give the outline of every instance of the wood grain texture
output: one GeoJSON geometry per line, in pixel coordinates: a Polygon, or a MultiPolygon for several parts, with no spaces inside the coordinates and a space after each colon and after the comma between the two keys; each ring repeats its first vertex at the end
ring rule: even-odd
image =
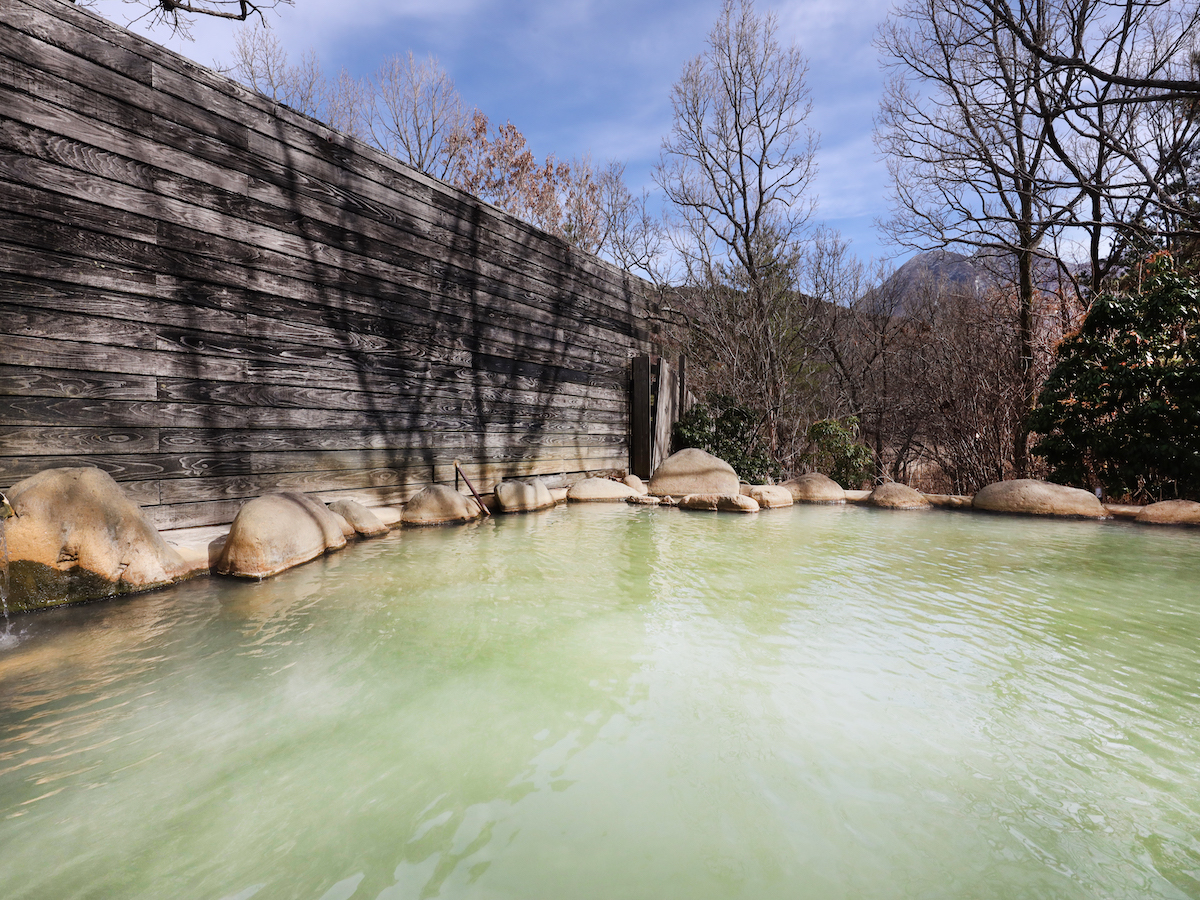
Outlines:
{"type": "Polygon", "coordinates": [[[401,503],[430,481],[454,482],[454,461],[485,490],[503,478],[538,474],[560,481],[629,467],[630,359],[658,354],[655,300],[640,281],[488,205],[87,12],[55,0],[11,0],[0,5],[0,353],[0,488],[52,466],[96,466],[120,481],[159,528],[228,523],[246,499],[274,490],[303,490],[327,500],[353,496],[371,505],[401,503]]]}

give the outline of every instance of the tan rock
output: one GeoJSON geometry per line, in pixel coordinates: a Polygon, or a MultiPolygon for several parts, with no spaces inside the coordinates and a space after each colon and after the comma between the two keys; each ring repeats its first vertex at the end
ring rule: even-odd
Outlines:
{"type": "Polygon", "coordinates": [[[764,509],[783,508],[792,506],[794,501],[790,490],[782,485],[752,485],[744,494],[757,502],[760,508],[764,509]]]}
{"type": "Polygon", "coordinates": [[[564,487],[558,487],[556,488],[550,488],[550,493],[556,504],[566,502],[569,490],[564,487]]]}
{"type": "Polygon", "coordinates": [[[746,513],[759,511],[759,504],[751,498],[740,494],[689,494],[678,501],[678,507],[682,509],[702,511],[717,511],[746,513]]]}
{"type": "Polygon", "coordinates": [[[374,507],[370,510],[380,521],[381,523],[390,528],[401,523],[404,510],[391,507],[374,507]]]}
{"type": "Polygon", "coordinates": [[[639,495],[634,489],[626,484],[603,478],[588,478],[575,483],[568,489],[567,500],[574,502],[607,502],[624,501],[631,497],[639,495]]]}
{"type": "Polygon", "coordinates": [[[377,516],[375,512],[353,499],[342,499],[328,505],[331,511],[343,517],[352,528],[355,534],[367,537],[379,536],[388,533],[389,527],[377,516]]]}
{"type": "Polygon", "coordinates": [[[322,555],[327,551],[344,547],[347,543],[339,517],[317,500],[300,492],[280,492],[255,498],[242,506],[233,522],[215,568],[219,574],[256,578],[269,577],[322,555]]]}
{"type": "Polygon", "coordinates": [[[555,500],[545,482],[540,478],[536,478],[501,481],[495,488],[495,497],[500,510],[507,513],[536,511],[554,506],[555,500]]]}
{"type": "Polygon", "coordinates": [[[164,541],[139,508],[108,474],[97,468],[62,468],[45,470],[14,485],[7,493],[14,515],[2,521],[9,559],[9,611],[27,610],[154,589],[207,570],[206,562],[197,557],[187,561],[164,541]]]}
{"type": "Polygon", "coordinates": [[[760,506],[754,497],[739,495],[723,495],[718,498],[717,510],[723,512],[752,513],[760,511],[760,506]]]}
{"type": "Polygon", "coordinates": [[[460,493],[445,485],[435,484],[427,487],[412,497],[405,506],[402,522],[405,526],[428,526],[454,524],[460,524],[474,520],[483,514],[481,509],[474,499],[460,493]]]}
{"type": "Polygon", "coordinates": [[[909,486],[893,482],[888,482],[875,488],[868,499],[868,504],[879,508],[892,509],[928,509],[931,505],[924,495],[909,486]]]}
{"type": "Polygon", "coordinates": [[[623,479],[623,483],[630,487],[640,495],[647,495],[648,489],[643,481],[637,475],[629,474],[623,479]]]}
{"type": "Polygon", "coordinates": [[[695,448],[689,448],[678,452],[664,460],[653,474],[648,489],[649,493],[658,496],[683,496],[692,494],[738,495],[741,489],[737,474],[729,464],[710,454],[695,448]]]}
{"type": "Polygon", "coordinates": [[[961,495],[929,494],[924,494],[925,497],[931,505],[938,508],[951,509],[970,509],[972,501],[971,496],[961,495]]]}
{"type": "Polygon", "coordinates": [[[839,484],[824,474],[814,472],[803,475],[782,484],[790,492],[795,502],[802,503],[845,503],[847,494],[839,484]]]}
{"type": "Polygon", "coordinates": [[[1190,526],[1200,526],[1200,503],[1184,500],[1172,500],[1153,503],[1145,506],[1137,516],[1136,521],[1144,524],[1190,526]]]}
{"type": "Polygon", "coordinates": [[[162,538],[180,554],[187,563],[198,572],[208,573],[214,569],[228,535],[229,525],[225,524],[216,526],[196,526],[165,531],[161,533],[162,538]]]}
{"type": "Polygon", "coordinates": [[[354,526],[343,516],[336,512],[330,511],[330,514],[335,518],[341,530],[344,537],[348,540],[354,539],[357,535],[354,526]]]}
{"type": "Polygon", "coordinates": [[[640,494],[626,498],[626,502],[634,505],[657,506],[662,503],[662,498],[655,497],[647,494],[640,494]]]}
{"type": "Polygon", "coordinates": [[[1099,499],[1090,491],[1029,479],[1017,479],[987,485],[974,495],[973,508],[987,511],[1031,515],[1095,518],[1104,518],[1108,515],[1099,499]]]}

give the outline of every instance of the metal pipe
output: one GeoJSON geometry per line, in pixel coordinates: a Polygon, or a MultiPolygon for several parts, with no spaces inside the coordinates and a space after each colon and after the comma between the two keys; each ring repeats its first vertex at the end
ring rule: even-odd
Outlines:
{"type": "Polygon", "coordinates": [[[479,505],[483,512],[485,517],[490,517],[491,513],[470,481],[462,470],[458,460],[454,460],[454,465],[456,470],[457,476],[461,476],[463,480],[467,485],[476,501],[479,505]]]}

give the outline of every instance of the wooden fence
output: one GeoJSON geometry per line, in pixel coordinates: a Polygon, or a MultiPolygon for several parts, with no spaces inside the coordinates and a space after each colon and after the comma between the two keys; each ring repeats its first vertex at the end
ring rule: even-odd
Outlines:
{"type": "Polygon", "coordinates": [[[629,467],[629,360],[657,352],[652,309],[642,282],[498,210],[62,0],[3,0],[0,9],[0,487],[52,466],[93,465],[112,473],[162,528],[229,522],[245,499],[279,488],[397,503],[431,480],[453,484],[453,459],[478,483],[531,474],[568,476],[629,467]]]}

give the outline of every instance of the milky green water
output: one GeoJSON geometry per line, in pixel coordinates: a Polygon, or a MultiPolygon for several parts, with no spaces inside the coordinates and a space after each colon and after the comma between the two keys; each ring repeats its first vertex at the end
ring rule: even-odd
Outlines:
{"type": "Polygon", "coordinates": [[[807,507],[743,517],[601,505],[485,522],[465,529],[409,531],[351,549],[260,584],[202,581],[150,595],[20,617],[0,648],[0,898],[384,899],[421,898],[1200,898],[1200,534],[1111,524],[807,507]]]}

